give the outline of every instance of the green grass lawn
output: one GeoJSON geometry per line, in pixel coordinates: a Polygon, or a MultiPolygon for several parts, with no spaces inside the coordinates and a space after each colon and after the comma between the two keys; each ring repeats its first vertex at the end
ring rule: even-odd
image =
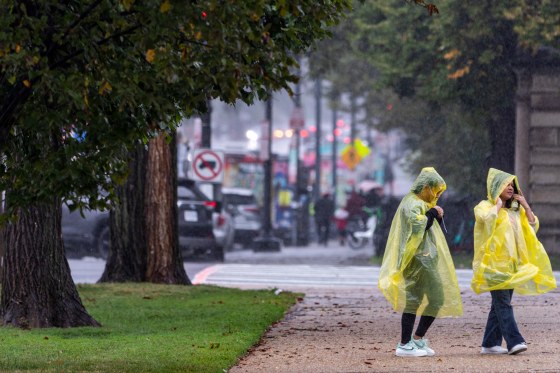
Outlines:
{"type": "Polygon", "coordinates": [[[61,329],[57,328],[24,330],[13,328],[0,328],[0,371],[57,372],[223,372],[236,363],[237,359],[245,354],[250,347],[256,344],[269,326],[283,317],[285,313],[297,300],[298,294],[283,292],[278,295],[268,290],[243,290],[206,286],[186,286],[143,284],[130,284],[79,285],[78,290],[87,309],[93,317],[103,325],[99,328],[89,327],[61,329]]]}

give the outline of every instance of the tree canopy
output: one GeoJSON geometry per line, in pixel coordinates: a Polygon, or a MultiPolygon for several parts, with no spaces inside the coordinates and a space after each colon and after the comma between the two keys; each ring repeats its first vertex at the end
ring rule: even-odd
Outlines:
{"type": "Polygon", "coordinates": [[[151,0],[147,1],[117,0],[68,1],[63,4],[50,1],[0,0],[0,41],[0,190],[7,190],[8,209],[44,201],[54,194],[73,207],[103,207],[112,196],[113,183],[126,175],[126,153],[135,142],[147,140],[162,131],[172,130],[180,117],[203,111],[209,99],[218,98],[230,103],[240,99],[247,103],[266,98],[268,90],[290,89],[289,84],[296,79],[291,69],[296,63],[294,56],[329,34],[328,28],[338,22],[351,5],[349,0],[298,1],[260,0],[232,2],[151,0]]]}
{"type": "Polygon", "coordinates": [[[399,0],[380,2],[355,2],[353,15],[335,28],[333,40],[340,44],[322,47],[310,57],[313,68],[329,81],[333,92],[342,93],[346,92],[361,97],[361,108],[366,114],[367,125],[373,126],[370,116],[378,118],[376,129],[402,128],[407,135],[411,152],[408,164],[414,173],[425,164],[435,165],[445,173],[446,179],[462,192],[478,194],[484,185],[485,169],[488,165],[504,169],[513,169],[515,111],[516,65],[521,54],[525,55],[527,49],[536,50],[544,46],[557,48],[560,32],[558,4],[551,0],[543,0],[536,3],[522,0],[505,3],[486,1],[471,3],[452,1],[438,3],[437,16],[421,10],[415,11],[399,0]],[[473,183],[464,183],[465,178],[473,183]]]}

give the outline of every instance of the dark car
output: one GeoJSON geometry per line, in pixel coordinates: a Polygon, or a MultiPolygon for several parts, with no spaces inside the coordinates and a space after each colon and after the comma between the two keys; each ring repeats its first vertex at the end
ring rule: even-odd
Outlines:
{"type": "MultiPolygon", "coordinates": [[[[208,256],[216,260],[223,261],[224,257],[224,247],[233,244],[233,232],[230,215],[220,211],[221,204],[207,197],[199,188],[193,180],[179,179],[177,193],[179,246],[184,258],[208,256]],[[227,231],[230,226],[231,232],[227,231]]],[[[110,242],[109,211],[83,210],[83,218],[78,211],[70,212],[67,206],[63,204],[62,215],[62,233],[67,257],[76,257],[91,256],[107,258],[110,242]]]]}
{"type": "Polygon", "coordinates": [[[219,261],[224,261],[224,248],[223,243],[216,238],[215,231],[215,225],[218,223],[223,223],[223,218],[217,219],[216,215],[220,213],[221,209],[221,204],[211,199],[199,189],[195,181],[188,179],[179,179],[177,193],[178,217],[179,245],[184,258],[191,257],[208,256],[219,261]]]}
{"type": "Polygon", "coordinates": [[[110,244],[109,211],[87,210],[83,210],[83,218],[79,211],[70,211],[66,205],[62,205],[62,234],[67,256],[72,258],[76,257],[91,256],[105,258],[107,257],[110,244]]]}

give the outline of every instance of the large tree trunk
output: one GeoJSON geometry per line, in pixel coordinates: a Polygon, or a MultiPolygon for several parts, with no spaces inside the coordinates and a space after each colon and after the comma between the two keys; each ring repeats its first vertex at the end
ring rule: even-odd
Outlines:
{"type": "Polygon", "coordinates": [[[503,109],[503,111],[499,113],[499,118],[491,123],[489,127],[491,144],[492,151],[487,160],[487,168],[491,167],[499,169],[509,173],[514,173],[515,145],[515,107],[508,107],[503,109]]]}
{"type": "Polygon", "coordinates": [[[17,221],[6,224],[2,237],[5,249],[0,310],[4,325],[10,325],[24,328],[57,327],[100,326],[100,324],[90,316],[84,307],[71,276],[70,270],[64,251],[61,232],[61,199],[53,198],[52,204],[33,206],[26,211],[19,209],[17,221]]]}
{"type": "Polygon", "coordinates": [[[161,134],[157,138],[150,140],[149,146],[148,157],[145,206],[148,267],[146,277],[148,282],[175,284],[191,284],[185,271],[181,254],[179,250],[178,239],[176,195],[177,186],[175,161],[176,157],[175,150],[175,139],[168,143],[165,135],[161,134]]]}
{"type": "Polygon", "coordinates": [[[142,282],[146,280],[147,256],[145,226],[145,205],[144,201],[146,177],[147,152],[143,145],[139,145],[131,154],[130,169],[130,174],[125,184],[116,188],[117,201],[110,214],[111,244],[104,273],[98,282],[142,282]]]}
{"type": "MultiPolygon", "coordinates": [[[[4,265],[3,267],[4,255],[5,252],[4,247],[4,241],[3,237],[4,233],[4,227],[1,223],[0,226],[0,279],[2,278],[4,265]]],[[[4,213],[4,192],[0,190],[0,215],[4,213]]]]}

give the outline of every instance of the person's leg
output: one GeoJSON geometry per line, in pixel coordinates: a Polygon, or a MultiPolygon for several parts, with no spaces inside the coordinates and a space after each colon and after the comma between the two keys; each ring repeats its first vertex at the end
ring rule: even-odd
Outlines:
{"type": "Polygon", "coordinates": [[[412,313],[408,313],[404,312],[401,319],[401,342],[397,346],[395,352],[396,356],[409,356],[416,357],[427,356],[428,354],[426,350],[417,347],[411,339],[411,334],[413,330],[416,315],[412,313]]]}
{"type": "Polygon", "coordinates": [[[436,316],[441,308],[443,304],[444,295],[440,276],[438,274],[434,263],[434,267],[433,271],[426,271],[423,275],[424,282],[423,287],[423,294],[425,294],[428,301],[428,304],[422,313],[422,316],[418,325],[415,335],[419,339],[423,338],[434,321],[436,316]]]}
{"type": "Polygon", "coordinates": [[[415,333],[415,336],[422,338],[423,338],[435,319],[435,317],[430,316],[426,316],[422,315],[420,319],[418,326],[415,333]]]}
{"type": "Polygon", "coordinates": [[[321,220],[317,220],[316,227],[317,225],[317,229],[318,243],[321,244],[323,243],[324,236],[323,235],[323,224],[321,220]]]}
{"type": "Polygon", "coordinates": [[[414,343],[417,348],[422,350],[426,352],[427,356],[435,356],[435,351],[429,346],[428,342],[424,337],[427,331],[435,319],[436,318],[432,316],[428,316],[422,315],[420,321],[416,331],[412,339],[412,343],[414,343]]]}
{"type": "Polygon", "coordinates": [[[482,344],[482,348],[491,348],[497,346],[501,346],[502,342],[502,334],[496,313],[493,300],[491,306],[488,316],[484,334],[482,344]]]}
{"type": "Polygon", "coordinates": [[[322,222],[321,223],[321,243],[325,244],[326,246],[328,238],[327,235],[327,226],[324,221],[322,222]]]}
{"type": "Polygon", "coordinates": [[[410,341],[416,317],[416,315],[411,313],[404,313],[402,314],[401,323],[401,344],[405,344],[409,342],[410,341]]]}
{"type": "Polygon", "coordinates": [[[508,350],[517,345],[525,342],[518,329],[511,304],[511,300],[513,292],[512,288],[507,290],[497,290],[491,292],[492,298],[492,302],[501,333],[506,341],[508,350]]]}
{"type": "Polygon", "coordinates": [[[324,224],[324,229],[325,227],[324,234],[324,244],[327,245],[329,239],[330,233],[330,221],[327,220],[324,224]]]}

